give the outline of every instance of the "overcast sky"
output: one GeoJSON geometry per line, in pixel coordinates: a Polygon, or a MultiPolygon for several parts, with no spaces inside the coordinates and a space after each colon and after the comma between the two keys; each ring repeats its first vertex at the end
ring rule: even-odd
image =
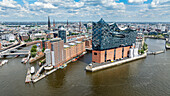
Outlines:
{"type": "Polygon", "coordinates": [[[66,21],[67,19],[70,21],[97,21],[101,18],[108,22],[110,21],[117,22],[170,22],[170,0],[0,0],[0,21],[47,21],[47,17],[50,16],[51,19],[55,19],[55,21],[66,21]]]}

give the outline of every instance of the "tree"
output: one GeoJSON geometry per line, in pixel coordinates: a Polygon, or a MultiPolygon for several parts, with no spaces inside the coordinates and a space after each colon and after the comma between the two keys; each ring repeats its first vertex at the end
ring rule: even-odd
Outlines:
{"type": "Polygon", "coordinates": [[[31,52],[31,57],[35,57],[37,53],[35,52],[31,52]]]}
{"type": "Polygon", "coordinates": [[[37,50],[35,48],[31,48],[31,52],[36,52],[37,50]]]}
{"type": "Polygon", "coordinates": [[[37,47],[38,46],[34,45],[31,47],[36,49],[37,47]]]}
{"type": "Polygon", "coordinates": [[[41,38],[41,40],[44,40],[44,38],[41,38]]]}
{"type": "Polygon", "coordinates": [[[45,50],[45,48],[43,46],[42,52],[46,51],[45,50]]]}
{"type": "Polygon", "coordinates": [[[141,54],[145,53],[144,52],[144,50],[141,50],[141,54]]]}
{"type": "Polygon", "coordinates": [[[144,43],[143,48],[143,50],[147,50],[148,47],[146,43],[144,43]]]}

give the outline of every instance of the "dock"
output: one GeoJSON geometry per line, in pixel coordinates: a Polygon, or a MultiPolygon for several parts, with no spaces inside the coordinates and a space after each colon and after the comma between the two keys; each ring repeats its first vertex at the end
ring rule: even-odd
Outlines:
{"type": "Polygon", "coordinates": [[[162,53],[164,53],[166,51],[164,50],[161,51],[151,52],[146,53],[149,55],[156,55],[162,53]]]}
{"type": "Polygon", "coordinates": [[[35,83],[40,80],[44,78],[46,75],[44,75],[46,74],[42,75],[36,79],[33,80],[33,83],[35,83]]]}
{"type": "Polygon", "coordinates": [[[88,71],[93,72],[97,71],[111,67],[119,65],[133,61],[144,58],[148,55],[147,54],[146,52],[142,55],[140,55],[136,57],[130,58],[125,59],[123,60],[112,62],[100,63],[102,64],[98,63],[91,63],[92,66],[89,66],[90,64],[87,66],[86,66],[85,70],[88,71]]]}
{"type": "Polygon", "coordinates": [[[33,80],[31,80],[31,76],[30,69],[28,69],[25,81],[25,83],[29,83],[33,80]]]}

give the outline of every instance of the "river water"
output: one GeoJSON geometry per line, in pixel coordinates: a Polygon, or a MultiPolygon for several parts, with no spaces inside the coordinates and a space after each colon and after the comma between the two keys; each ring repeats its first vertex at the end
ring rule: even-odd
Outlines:
{"type": "MultiPolygon", "coordinates": [[[[34,84],[24,84],[26,71],[29,66],[39,66],[35,64],[29,65],[21,64],[20,62],[22,58],[9,59],[9,63],[1,67],[0,68],[0,96],[170,96],[170,50],[165,51],[167,52],[161,54],[155,55],[148,55],[146,58],[125,64],[120,66],[114,67],[93,73],[87,72],[83,69],[91,62],[91,53],[87,54],[78,61],[73,63],[68,64],[68,66],[64,69],[58,70],[45,78],[34,84]]],[[[150,39],[146,39],[146,43],[147,43],[149,47],[149,51],[157,51],[165,49],[165,41],[163,40],[150,39]]]]}

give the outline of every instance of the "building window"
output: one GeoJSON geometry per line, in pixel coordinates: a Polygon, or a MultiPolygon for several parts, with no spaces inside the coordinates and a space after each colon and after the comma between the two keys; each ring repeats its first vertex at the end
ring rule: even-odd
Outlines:
{"type": "Polygon", "coordinates": [[[94,55],[97,55],[96,51],[95,53],[94,51],[94,55]]]}

